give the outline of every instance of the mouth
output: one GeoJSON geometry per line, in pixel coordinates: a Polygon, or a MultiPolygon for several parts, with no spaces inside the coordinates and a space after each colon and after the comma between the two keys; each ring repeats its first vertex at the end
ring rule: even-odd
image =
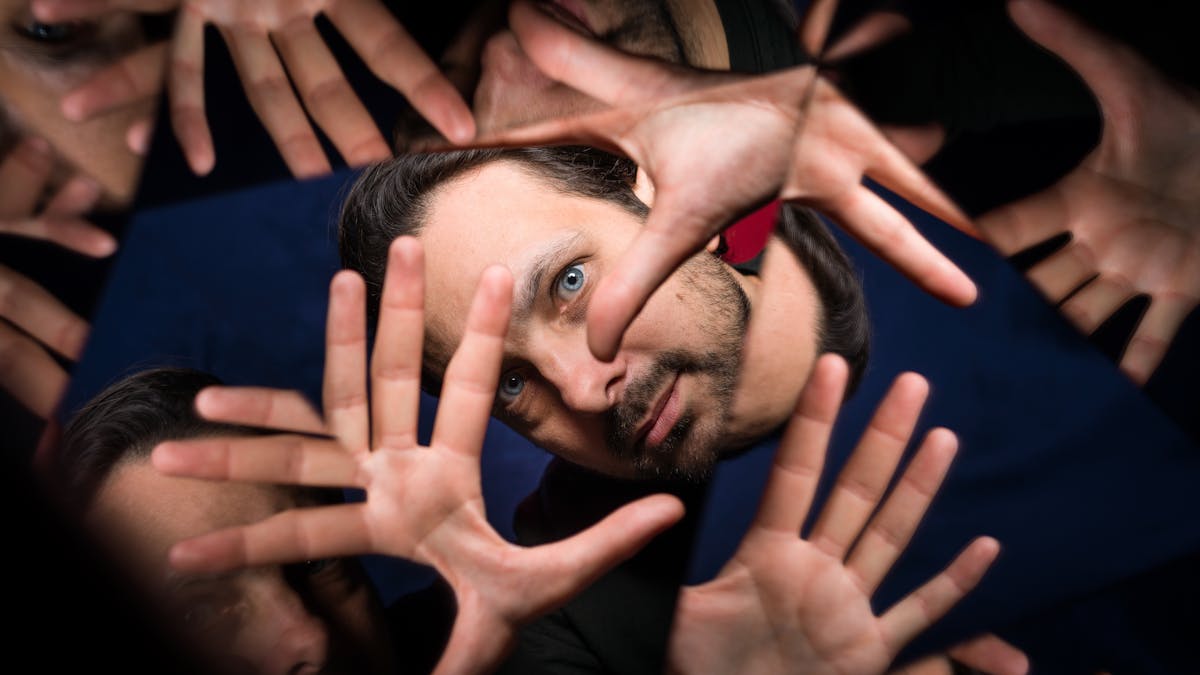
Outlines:
{"type": "Polygon", "coordinates": [[[657,447],[668,435],[678,421],[682,408],[678,386],[680,373],[676,373],[665,389],[659,396],[647,417],[638,428],[635,438],[635,444],[651,450],[657,447]]]}

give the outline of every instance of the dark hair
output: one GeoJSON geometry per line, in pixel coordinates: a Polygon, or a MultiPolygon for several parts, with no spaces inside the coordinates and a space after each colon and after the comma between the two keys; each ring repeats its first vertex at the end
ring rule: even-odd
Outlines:
{"type": "MultiPolygon", "coordinates": [[[[560,192],[612,202],[643,220],[649,209],[633,192],[638,167],[632,161],[592,148],[581,146],[468,150],[431,154],[409,154],[366,168],[349,190],[339,220],[339,247],[343,265],[363,275],[368,291],[368,311],[372,324],[377,315],[390,244],[400,236],[420,234],[431,198],[441,186],[464,173],[495,161],[510,161],[560,192]]],[[[819,338],[820,351],[841,354],[851,366],[851,388],[859,381],[866,364],[869,346],[869,324],[861,286],[852,265],[831,234],[810,211],[792,206],[783,207],[779,232],[812,278],[823,307],[819,338]]]]}
{"type": "Polygon", "coordinates": [[[199,417],[194,409],[194,397],[203,388],[222,383],[217,377],[195,370],[179,368],[157,368],[131,375],[110,386],[75,413],[65,429],[53,460],[54,475],[63,491],[68,505],[82,512],[91,504],[100,487],[115,468],[123,464],[148,458],[154,447],[165,441],[221,435],[243,435],[257,432],[250,428],[208,421],[199,417]]]}

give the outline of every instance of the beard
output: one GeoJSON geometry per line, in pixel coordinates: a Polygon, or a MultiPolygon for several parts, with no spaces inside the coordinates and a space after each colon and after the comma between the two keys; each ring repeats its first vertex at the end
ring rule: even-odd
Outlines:
{"type": "Polygon", "coordinates": [[[707,337],[712,348],[703,352],[668,350],[659,354],[646,373],[628,385],[620,402],[608,410],[605,416],[605,436],[608,449],[622,461],[630,463],[639,476],[646,478],[698,481],[707,479],[720,455],[725,422],[731,410],[740,368],[742,346],[749,320],[750,301],[727,267],[705,252],[688,260],[680,269],[684,285],[700,298],[705,311],[698,312],[695,327],[707,337]],[[694,375],[707,385],[705,390],[714,412],[703,419],[687,408],[681,411],[676,422],[656,448],[648,450],[638,436],[639,424],[646,418],[658,397],[679,375],[694,375]]]}

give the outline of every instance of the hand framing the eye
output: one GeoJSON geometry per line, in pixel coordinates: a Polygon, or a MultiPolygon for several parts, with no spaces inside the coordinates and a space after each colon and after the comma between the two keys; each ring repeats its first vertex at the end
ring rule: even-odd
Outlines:
{"type": "Polygon", "coordinates": [[[203,391],[196,401],[201,414],[211,419],[301,432],[276,436],[163,443],[153,452],[153,464],[163,472],[204,478],[360,488],[366,491],[366,502],[283,512],[263,522],[214,533],[178,544],[171,552],[171,564],[184,571],[212,572],[246,566],[371,553],[399,556],[434,567],[455,591],[458,612],[450,640],[436,673],[485,672],[503,657],[520,625],[561,605],[617,563],[631,555],[683,514],[676,498],[658,494],[622,507],[598,524],[567,540],[533,548],[518,547],[502,539],[486,521],[480,481],[480,454],[497,383],[511,303],[511,277],[505,269],[485,271],[468,316],[464,338],[447,369],[432,440],[428,448],[417,445],[420,360],[422,351],[424,282],[421,248],[415,239],[399,239],[391,249],[367,391],[365,287],[357,273],[341,271],[332,283],[328,326],[323,420],[294,392],[223,387],[203,391]]]}
{"type": "MultiPolygon", "coordinates": [[[[880,405],[807,538],[800,535],[820,477],[832,426],[844,394],[848,368],[842,358],[827,354],[818,361],[783,437],[756,517],[733,557],[713,581],[682,589],[668,653],[673,673],[883,673],[903,646],[944,614],[977,584],[999,551],[996,541],[985,537],[973,541],[948,568],[878,617],[871,609],[870,598],[907,545],[947,472],[956,450],[956,437],[944,428],[931,431],[880,510],[872,517],[905,451],[929,388],[917,374],[901,375],[880,405]]],[[[1005,672],[1024,672],[1023,658],[1018,658],[1005,672]]]]}
{"type": "MultiPolygon", "coordinates": [[[[48,352],[47,348],[71,360],[80,357],[89,329],[88,324],[44,289],[6,266],[0,266],[0,387],[11,393],[19,402],[44,420],[49,418],[66,388],[68,375],[48,352]]],[[[49,145],[38,138],[21,141],[6,157],[0,158],[0,235],[12,235],[44,240],[89,256],[104,257],[115,251],[116,241],[107,233],[79,217],[92,208],[100,196],[100,187],[90,179],[78,177],[66,181],[37,213],[54,164],[49,145]]]]}
{"type": "Polygon", "coordinates": [[[1150,306],[1140,321],[1121,360],[1121,368],[1135,383],[1144,383],[1157,368],[1184,319],[1200,302],[1200,92],[1169,80],[1135,52],[1088,27],[1077,18],[1041,0],[1022,0],[1010,3],[1010,11],[1019,28],[1075,69],[1097,96],[1104,122],[1100,144],[1069,174],[1044,191],[986,214],[978,222],[986,237],[1005,254],[1015,253],[1065,231],[1072,233],[1069,244],[1029,270],[1029,278],[1082,331],[1089,334],[1128,300],[1141,293],[1150,297],[1150,306]]]}
{"type": "Polygon", "coordinates": [[[517,0],[510,9],[509,23],[531,60],[549,76],[611,106],[608,110],[501,132],[480,139],[479,144],[524,145],[576,142],[618,151],[634,159],[653,181],[656,196],[648,221],[615,270],[596,291],[588,315],[589,346],[601,359],[614,355],[624,331],[656,287],[682,262],[738,217],[776,195],[816,207],[935,296],[959,305],[972,302],[976,289],[965,275],[921,236],[907,220],[861,183],[864,174],[954,225],[970,230],[967,218],[811,66],[758,77],[701,71],[620,53],[571,30],[524,0],[517,0]]]}
{"type": "Polygon", "coordinates": [[[474,121],[461,95],[379,0],[273,0],[249,2],[223,0],[38,0],[33,8],[42,21],[74,20],[116,10],[162,12],[178,7],[178,20],[172,44],[152,46],[133,54],[98,75],[66,98],[64,105],[72,116],[81,119],[159,92],[166,66],[172,125],[192,169],[200,175],[210,172],[216,159],[205,110],[204,75],[204,25],[213,24],[221,31],[244,85],[248,99],[294,175],[302,178],[327,173],[331,168],[305,113],[311,115],[349,165],[361,165],[391,157],[391,149],[345,78],[335,58],[313,22],[318,13],[327,17],[377,77],[404,94],[416,109],[450,140],[463,143],[474,135],[474,121]],[[304,105],[292,91],[293,83],[304,105]]]}

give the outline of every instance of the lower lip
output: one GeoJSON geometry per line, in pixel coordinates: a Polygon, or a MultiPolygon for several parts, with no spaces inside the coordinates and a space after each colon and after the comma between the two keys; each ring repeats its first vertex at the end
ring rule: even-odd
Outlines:
{"type": "Polygon", "coordinates": [[[669,397],[651,429],[647,434],[644,445],[649,448],[655,448],[665,439],[677,422],[680,415],[681,404],[677,378],[669,397]]]}

